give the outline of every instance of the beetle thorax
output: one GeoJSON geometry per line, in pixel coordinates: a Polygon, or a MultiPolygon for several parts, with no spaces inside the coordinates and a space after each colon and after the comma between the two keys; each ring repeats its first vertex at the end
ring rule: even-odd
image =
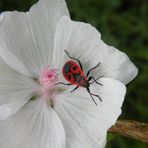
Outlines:
{"type": "Polygon", "coordinates": [[[85,82],[84,80],[82,87],[86,87],[85,88],[90,86],[89,82],[86,80],[85,82]]]}

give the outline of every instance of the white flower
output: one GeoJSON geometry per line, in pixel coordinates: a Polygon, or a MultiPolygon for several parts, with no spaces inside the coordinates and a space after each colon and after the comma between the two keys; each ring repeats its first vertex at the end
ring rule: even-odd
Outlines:
{"type": "Polygon", "coordinates": [[[69,13],[64,0],[41,0],[31,8],[29,12],[25,13],[21,12],[5,12],[0,17],[0,121],[0,147],[3,148],[86,148],[100,148],[105,147],[107,130],[115,123],[121,112],[121,107],[124,97],[126,89],[124,85],[133,79],[137,74],[137,69],[125,54],[116,49],[105,44],[101,39],[101,35],[95,28],[88,24],[72,21],[69,17],[69,13]],[[80,88],[71,94],[70,92],[75,86],[54,85],[59,81],[66,82],[61,73],[64,63],[69,59],[63,50],[67,50],[71,56],[79,59],[82,63],[85,73],[91,68],[100,62],[100,67],[90,73],[96,78],[104,76],[97,81],[104,85],[91,84],[90,88],[93,93],[97,94],[101,97],[102,102],[95,98],[98,105],[94,104],[85,88],[80,88]]]}

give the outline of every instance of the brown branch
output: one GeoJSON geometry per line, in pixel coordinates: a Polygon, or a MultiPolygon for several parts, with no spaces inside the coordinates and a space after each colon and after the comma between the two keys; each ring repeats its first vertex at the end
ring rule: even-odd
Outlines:
{"type": "Polygon", "coordinates": [[[112,127],[109,129],[109,133],[114,133],[124,136],[131,138],[138,139],[136,140],[141,140],[143,142],[148,143],[148,123],[141,123],[136,121],[126,120],[118,120],[116,124],[112,127]]]}

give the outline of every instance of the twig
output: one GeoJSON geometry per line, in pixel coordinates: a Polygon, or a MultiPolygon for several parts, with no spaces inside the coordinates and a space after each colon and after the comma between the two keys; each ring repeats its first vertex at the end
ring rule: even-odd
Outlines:
{"type": "Polygon", "coordinates": [[[109,129],[109,133],[114,133],[124,136],[131,138],[138,139],[136,140],[141,140],[143,142],[148,143],[148,123],[143,123],[135,121],[129,120],[118,120],[114,126],[109,129]]]}

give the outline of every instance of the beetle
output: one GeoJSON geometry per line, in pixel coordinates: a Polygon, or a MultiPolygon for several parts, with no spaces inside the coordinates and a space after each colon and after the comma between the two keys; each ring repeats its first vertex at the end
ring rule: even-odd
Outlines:
{"type": "Polygon", "coordinates": [[[70,92],[72,92],[79,88],[79,87],[83,87],[86,88],[87,91],[91,97],[94,103],[97,105],[96,101],[94,100],[93,96],[97,97],[102,103],[102,100],[100,96],[92,93],[90,92],[90,88],[89,88],[91,84],[95,83],[94,82],[102,86],[104,86],[101,83],[97,82],[97,80],[104,76],[102,76],[96,79],[92,76],[89,76],[90,72],[95,69],[101,64],[99,63],[94,67],[89,70],[88,71],[86,75],[84,74],[82,65],[80,61],[80,60],[77,59],[70,56],[68,52],[65,50],[64,50],[67,55],[70,59],[70,60],[65,63],[62,69],[62,73],[65,79],[69,82],[71,83],[66,84],[62,82],[56,83],[58,84],[69,85],[73,85],[77,86],[70,92]],[[92,80],[93,80],[93,82],[89,82],[92,80]],[[76,62],[77,60],[78,64],[76,62]]]}

